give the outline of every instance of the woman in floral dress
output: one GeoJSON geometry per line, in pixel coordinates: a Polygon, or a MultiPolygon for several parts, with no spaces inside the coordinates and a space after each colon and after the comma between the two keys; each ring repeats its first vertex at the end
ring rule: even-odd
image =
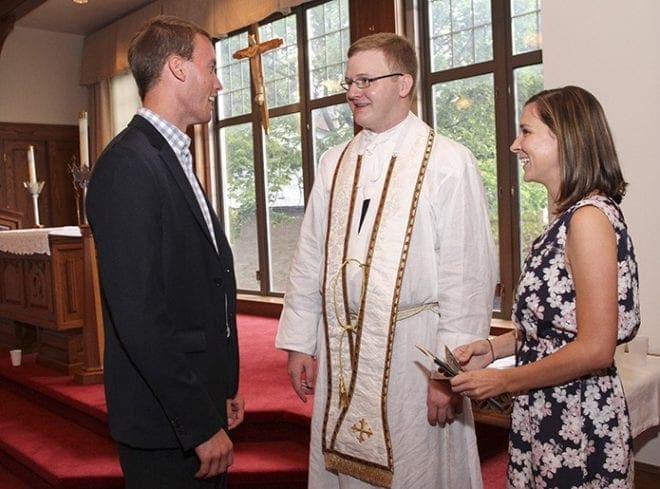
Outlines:
{"type": "Polygon", "coordinates": [[[455,354],[467,371],[451,379],[452,389],[477,400],[482,400],[507,392],[513,394],[512,422],[509,446],[508,486],[515,488],[633,488],[632,435],[625,398],[613,358],[616,344],[631,340],[640,325],[637,265],[631,240],[619,206],[626,188],[609,128],[602,107],[592,94],[578,87],[570,86],[538,93],[526,103],[521,117],[520,134],[510,147],[523,164],[524,181],[541,183],[547,188],[553,220],[533,245],[523,267],[513,309],[514,332],[487,340],[479,340],[456,349],[455,354]],[[516,369],[481,369],[493,360],[516,353],[516,369]]]}

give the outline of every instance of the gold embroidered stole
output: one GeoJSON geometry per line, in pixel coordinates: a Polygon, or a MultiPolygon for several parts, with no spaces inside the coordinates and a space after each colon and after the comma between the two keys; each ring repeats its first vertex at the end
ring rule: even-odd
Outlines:
{"type": "Polygon", "coordinates": [[[347,255],[361,163],[356,136],[343,152],[334,174],[329,205],[323,289],[323,297],[327,363],[327,394],[322,437],[322,445],[326,467],[381,487],[390,487],[394,468],[387,414],[387,395],[395,327],[402,281],[418,202],[434,139],[434,131],[424,124],[418,124],[406,137],[408,151],[392,157],[385,178],[363,270],[363,289],[360,295],[359,311],[349,311],[345,264],[353,259],[347,255]],[[338,278],[337,283],[338,293],[334,289],[334,278],[338,278]],[[346,396],[340,396],[340,387],[345,389],[346,396]]]}

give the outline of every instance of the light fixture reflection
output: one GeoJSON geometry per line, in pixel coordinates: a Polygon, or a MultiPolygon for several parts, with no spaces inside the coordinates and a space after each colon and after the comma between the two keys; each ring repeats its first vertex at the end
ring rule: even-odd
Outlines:
{"type": "Polygon", "coordinates": [[[467,109],[471,107],[473,103],[472,99],[466,96],[461,95],[457,97],[452,101],[457,109],[459,110],[463,110],[467,109]]]}
{"type": "Polygon", "coordinates": [[[79,4],[87,4],[88,2],[88,0],[72,0],[74,3],[79,4]]]}

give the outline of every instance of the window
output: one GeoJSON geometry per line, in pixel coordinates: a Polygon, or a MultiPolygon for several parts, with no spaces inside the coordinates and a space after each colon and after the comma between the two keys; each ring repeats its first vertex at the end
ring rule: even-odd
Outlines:
{"type": "Polygon", "coordinates": [[[315,168],[321,154],[331,146],[353,136],[352,118],[339,84],[344,72],[344,58],[349,45],[348,0],[332,0],[321,2],[311,2],[294,9],[286,16],[276,15],[250,30],[238,32],[216,42],[216,52],[219,78],[224,87],[218,98],[218,118],[215,122],[221,185],[220,208],[226,232],[235,254],[235,266],[239,291],[265,295],[280,294],[284,291],[290,262],[295,248],[304,211],[305,199],[311,189],[315,168]],[[267,133],[262,126],[260,114],[264,108],[256,102],[251,63],[249,59],[234,59],[234,53],[249,46],[250,35],[255,42],[281,38],[283,44],[260,54],[269,120],[267,133]]]}
{"type": "Polygon", "coordinates": [[[117,75],[110,79],[110,95],[111,109],[112,135],[115,136],[125,128],[141,105],[137,85],[130,71],[117,75]]]}
{"type": "Polygon", "coordinates": [[[495,316],[510,318],[514,287],[519,275],[522,257],[547,221],[547,198],[543,186],[521,183],[519,164],[508,148],[517,134],[518,118],[523,102],[543,88],[540,24],[540,0],[426,0],[420,3],[420,56],[421,104],[424,118],[432,123],[437,131],[460,142],[469,148],[478,160],[488,199],[491,224],[500,258],[500,278],[495,300],[495,316]]]}
{"type": "MultiPolygon", "coordinates": [[[[220,172],[220,204],[227,234],[236,253],[237,278],[240,291],[268,295],[283,293],[289,264],[296,244],[306,197],[310,191],[318,158],[328,148],[353,136],[352,118],[339,83],[345,69],[345,54],[349,46],[348,0],[314,1],[292,10],[288,16],[276,15],[254,28],[237,32],[216,43],[220,79],[225,87],[218,100],[218,118],[215,124],[220,172]],[[268,133],[262,129],[249,60],[233,58],[233,53],[248,46],[250,34],[263,42],[279,36],[283,45],[261,54],[269,120],[268,133]]],[[[465,144],[476,155],[486,189],[492,228],[500,258],[500,279],[495,301],[496,316],[508,318],[523,256],[547,221],[547,198],[542,186],[520,182],[519,164],[508,148],[517,134],[517,117],[525,100],[543,88],[543,77],[540,26],[540,0],[424,0],[419,2],[420,114],[440,132],[465,144]]]]}

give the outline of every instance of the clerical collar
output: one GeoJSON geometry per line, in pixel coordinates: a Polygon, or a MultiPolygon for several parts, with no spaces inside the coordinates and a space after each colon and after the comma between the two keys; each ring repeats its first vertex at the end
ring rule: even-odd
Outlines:
{"type": "Polygon", "coordinates": [[[391,128],[383,132],[377,133],[366,128],[362,130],[362,135],[360,147],[358,153],[363,154],[366,152],[373,152],[376,148],[380,147],[389,141],[396,141],[395,147],[397,146],[401,135],[404,133],[403,128],[412,115],[409,111],[407,117],[391,128]]]}

